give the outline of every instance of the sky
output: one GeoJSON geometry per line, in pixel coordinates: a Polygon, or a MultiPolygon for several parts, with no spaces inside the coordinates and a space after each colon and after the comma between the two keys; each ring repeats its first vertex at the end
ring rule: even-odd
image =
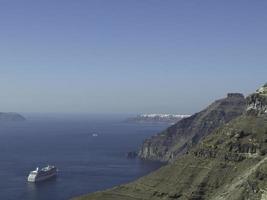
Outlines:
{"type": "Polygon", "coordinates": [[[202,109],[216,99],[225,97],[228,92],[240,92],[248,95],[267,82],[267,0],[226,0],[222,1],[202,0],[74,0],[0,0],[0,111],[7,112],[51,112],[74,113],[166,113],[191,114],[202,109]]]}

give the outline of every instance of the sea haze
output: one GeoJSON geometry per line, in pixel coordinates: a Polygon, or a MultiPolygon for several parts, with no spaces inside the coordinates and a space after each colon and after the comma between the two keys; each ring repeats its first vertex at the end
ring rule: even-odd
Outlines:
{"type": "Polygon", "coordinates": [[[68,199],[72,197],[100,190],[131,181],[152,171],[160,167],[160,163],[140,161],[139,159],[131,160],[125,157],[126,152],[136,150],[144,139],[166,128],[169,124],[141,124],[127,123],[123,122],[126,116],[98,115],[67,115],[63,116],[57,115],[31,115],[25,116],[29,119],[24,122],[0,123],[0,199],[16,200],[19,199],[35,200],[60,199],[68,199]],[[32,183],[28,183],[26,179],[29,172],[38,166],[41,167],[48,164],[52,164],[57,166],[59,170],[58,178],[36,184],[32,183]],[[92,137],[92,133],[98,133],[99,137],[92,137]]]}

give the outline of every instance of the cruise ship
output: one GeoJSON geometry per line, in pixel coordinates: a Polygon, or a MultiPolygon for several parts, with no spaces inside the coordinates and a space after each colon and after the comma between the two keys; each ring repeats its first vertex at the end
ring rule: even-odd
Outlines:
{"type": "Polygon", "coordinates": [[[36,182],[43,181],[56,176],[57,174],[57,168],[54,166],[52,166],[48,165],[48,166],[43,168],[39,170],[38,166],[36,169],[36,170],[30,172],[30,173],[28,177],[28,181],[31,182],[36,182]]]}

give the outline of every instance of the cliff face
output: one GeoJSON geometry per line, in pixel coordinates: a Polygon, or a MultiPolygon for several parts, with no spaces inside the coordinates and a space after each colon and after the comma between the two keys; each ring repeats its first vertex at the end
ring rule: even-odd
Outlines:
{"type": "Polygon", "coordinates": [[[0,112],[0,122],[3,121],[25,121],[26,119],[21,115],[17,113],[8,113],[0,112]]]}
{"type": "MultiPolygon", "coordinates": [[[[219,200],[246,200],[250,199],[257,200],[267,200],[267,113],[261,111],[256,115],[249,112],[243,112],[245,113],[217,129],[192,148],[185,154],[172,163],[130,184],[122,185],[106,191],[96,193],[78,198],[82,200],[147,200],[219,200]]],[[[251,106],[250,96],[247,99],[248,104],[247,108],[251,106]]],[[[262,101],[261,97],[256,101],[262,101]]]]}
{"type": "Polygon", "coordinates": [[[266,113],[267,113],[267,90],[266,88],[266,92],[258,92],[251,95],[247,97],[247,108],[246,110],[247,114],[254,115],[260,115],[266,113]]]}
{"type": "Polygon", "coordinates": [[[171,161],[175,159],[180,155],[184,153],[191,147],[198,143],[203,137],[207,135],[220,126],[241,115],[245,110],[246,101],[243,95],[238,93],[230,93],[226,98],[215,101],[215,102],[202,111],[193,115],[190,117],[181,120],[166,130],[144,141],[144,142],[139,152],[139,157],[142,159],[154,160],[163,161],[171,161]]]}

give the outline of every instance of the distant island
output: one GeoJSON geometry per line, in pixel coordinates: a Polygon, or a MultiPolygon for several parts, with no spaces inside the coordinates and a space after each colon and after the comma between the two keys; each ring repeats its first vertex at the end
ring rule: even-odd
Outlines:
{"type": "Polygon", "coordinates": [[[134,123],[175,123],[185,118],[190,117],[190,115],[186,115],[170,114],[140,114],[135,117],[129,118],[125,121],[127,122],[134,123]]]}
{"type": "Polygon", "coordinates": [[[5,121],[5,122],[8,121],[24,121],[26,120],[25,117],[24,117],[21,115],[17,113],[10,112],[6,113],[8,112],[0,112],[0,122],[5,121]]]}

